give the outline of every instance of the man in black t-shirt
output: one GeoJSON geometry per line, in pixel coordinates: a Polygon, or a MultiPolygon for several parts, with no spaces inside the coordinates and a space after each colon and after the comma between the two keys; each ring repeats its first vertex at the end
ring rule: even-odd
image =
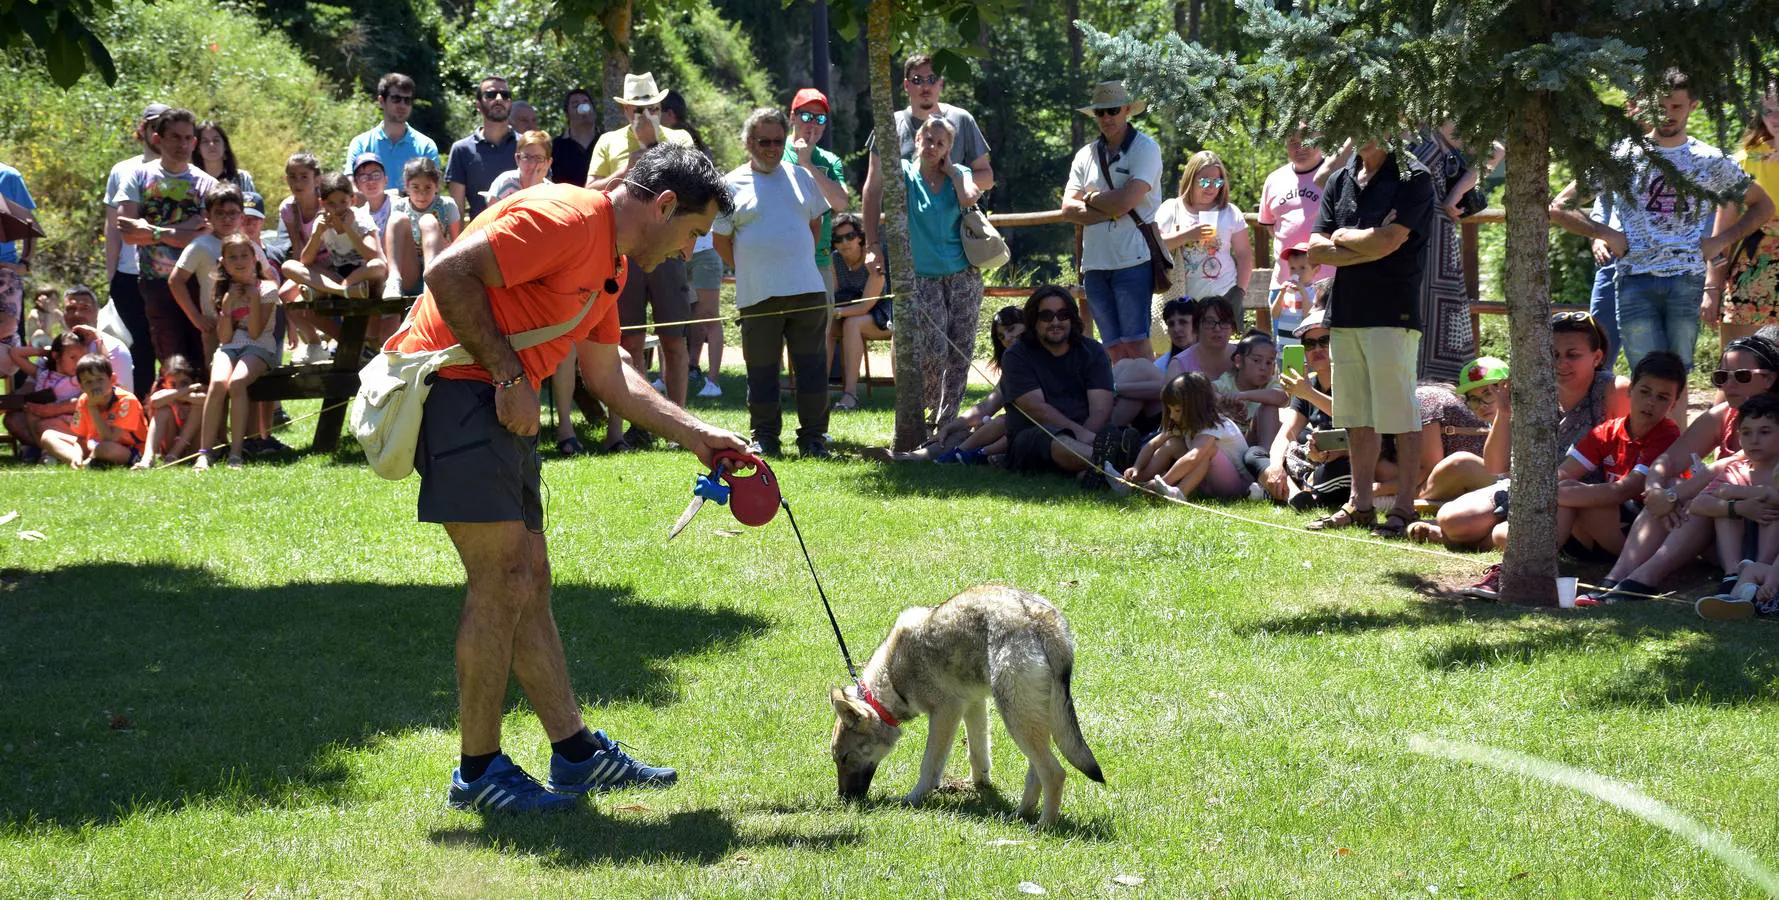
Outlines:
{"type": "Polygon", "coordinates": [[[1110,359],[1101,344],[1084,336],[1078,308],[1073,296],[1064,288],[1048,285],[1037,289],[1024,305],[1025,333],[1002,357],[1000,390],[1007,403],[1008,467],[1016,471],[1073,473],[1089,469],[1095,435],[1108,422],[1114,399],[1110,359]]]}
{"type": "Polygon", "coordinates": [[[1421,424],[1414,394],[1421,323],[1419,316],[1423,248],[1430,232],[1434,208],[1430,175],[1412,155],[1396,155],[1375,142],[1368,142],[1329,180],[1308,249],[1311,264],[1336,266],[1333,292],[1328,302],[1333,380],[1342,388],[1333,401],[1334,425],[1348,429],[1353,486],[1351,503],[1310,525],[1311,530],[1374,525],[1373,482],[1385,435],[1396,435],[1398,488],[1392,508],[1373,534],[1399,537],[1416,518],[1413,504],[1419,483],[1419,440],[1421,424]]]}

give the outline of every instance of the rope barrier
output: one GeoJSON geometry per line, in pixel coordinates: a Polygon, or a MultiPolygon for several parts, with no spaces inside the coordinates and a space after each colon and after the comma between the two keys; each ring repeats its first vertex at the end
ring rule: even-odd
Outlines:
{"type": "Polygon", "coordinates": [[[797,313],[849,306],[870,301],[893,299],[895,294],[883,294],[872,297],[863,297],[843,303],[832,303],[824,302],[818,305],[794,309],[755,313],[739,312],[733,318],[721,316],[665,322],[658,322],[629,326],[621,326],[620,331],[638,331],[642,330],[679,327],[689,325],[733,321],[737,322],[746,319],[788,315],[797,313]]]}
{"type": "MultiPolygon", "coordinates": [[[[318,416],[328,411],[349,405],[351,400],[344,400],[331,405],[325,406],[317,410],[272,426],[265,430],[269,433],[277,431],[318,416]]],[[[179,459],[162,463],[155,466],[153,470],[158,471],[169,467],[181,465],[195,459],[208,450],[201,449],[179,459]]]]}

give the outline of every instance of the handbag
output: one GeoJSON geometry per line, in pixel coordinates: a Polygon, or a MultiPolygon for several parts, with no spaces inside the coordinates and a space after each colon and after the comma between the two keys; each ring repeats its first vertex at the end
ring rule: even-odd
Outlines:
{"type": "MultiPolygon", "coordinates": [[[[1005,265],[1010,259],[1010,251],[1004,239],[980,209],[977,203],[961,210],[959,230],[965,254],[971,265],[979,270],[992,270],[1005,265]]],[[[950,167],[948,171],[961,206],[965,193],[962,177],[955,167],[950,167]]]]}
{"type": "MultiPolygon", "coordinates": [[[[389,349],[412,327],[412,309],[399,330],[359,372],[359,388],[348,411],[351,433],[363,448],[371,470],[384,479],[401,480],[411,474],[422,421],[424,403],[439,369],[476,362],[460,344],[438,350],[410,352],[389,349]]],[[[510,336],[511,347],[517,351],[540,345],[568,333],[584,319],[598,295],[590,294],[578,314],[568,321],[510,336]]]]}
{"type": "MultiPolygon", "coordinates": [[[[1149,261],[1153,280],[1152,294],[1165,294],[1172,285],[1168,272],[1173,268],[1173,262],[1158,238],[1154,224],[1144,222],[1133,207],[1127,214],[1135,223],[1149,250],[1149,261]]],[[[1096,157],[1102,178],[1109,190],[1114,189],[1110,171],[1105,139],[1101,137],[1095,141],[1096,157]]],[[[1134,141],[1138,131],[1133,127],[1128,127],[1120,148],[1121,155],[1127,151],[1134,141]]]]}

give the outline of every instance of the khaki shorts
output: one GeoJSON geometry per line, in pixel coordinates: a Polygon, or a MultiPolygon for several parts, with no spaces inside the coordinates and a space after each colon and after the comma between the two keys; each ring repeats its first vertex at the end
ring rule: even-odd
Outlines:
{"type": "Polygon", "coordinates": [[[1331,354],[1334,425],[1344,428],[1371,428],[1382,434],[1403,434],[1420,431],[1422,424],[1415,393],[1420,334],[1418,330],[1389,327],[1331,328],[1331,354]]]}
{"type": "Polygon", "coordinates": [[[623,327],[635,329],[650,322],[650,313],[655,324],[653,331],[659,337],[685,337],[687,328],[684,322],[691,318],[691,293],[687,281],[687,264],[684,260],[671,258],[661,262],[651,273],[636,269],[631,272],[618,301],[620,323],[623,327]]]}

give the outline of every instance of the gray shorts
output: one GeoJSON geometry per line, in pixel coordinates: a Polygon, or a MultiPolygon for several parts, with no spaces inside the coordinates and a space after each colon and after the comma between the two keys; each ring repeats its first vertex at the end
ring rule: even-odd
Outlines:
{"type": "Polygon", "coordinates": [[[278,354],[261,346],[249,344],[232,347],[224,346],[218,348],[218,353],[223,354],[231,364],[239,363],[243,358],[252,357],[259,358],[270,368],[277,368],[279,364],[278,354]]]}
{"type": "MultiPolygon", "coordinates": [[[[641,326],[652,320],[657,323],[682,323],[690,318],[690,295],[687,284],[687,262],[679,259],[668,259],[659,264],[652,273],[637,269],[631,271],[618,302],[621,327],[633,328],[641,326]]],[[[658,337],[686,337],[687,326],[680,324],[653,328],[658,337]]]]}
{"type": "Polygon", "coordinates": [[[694,254],[688,265],[688,279],[693,290],[720,290],[723,273],[723,263],[721,257],[713,247],[694,254]]]}
{"type": "Polygon", "coordinates": [[[414,467],[421,477],[418,498],[418,521],[436,523],[483,523],[520,521],[531,531],[541,533],[544,525],[540,491],[541,475],[536,436],[520,437],[498,422],[491,383],[438,377],[426,399],[414,467]]]}

